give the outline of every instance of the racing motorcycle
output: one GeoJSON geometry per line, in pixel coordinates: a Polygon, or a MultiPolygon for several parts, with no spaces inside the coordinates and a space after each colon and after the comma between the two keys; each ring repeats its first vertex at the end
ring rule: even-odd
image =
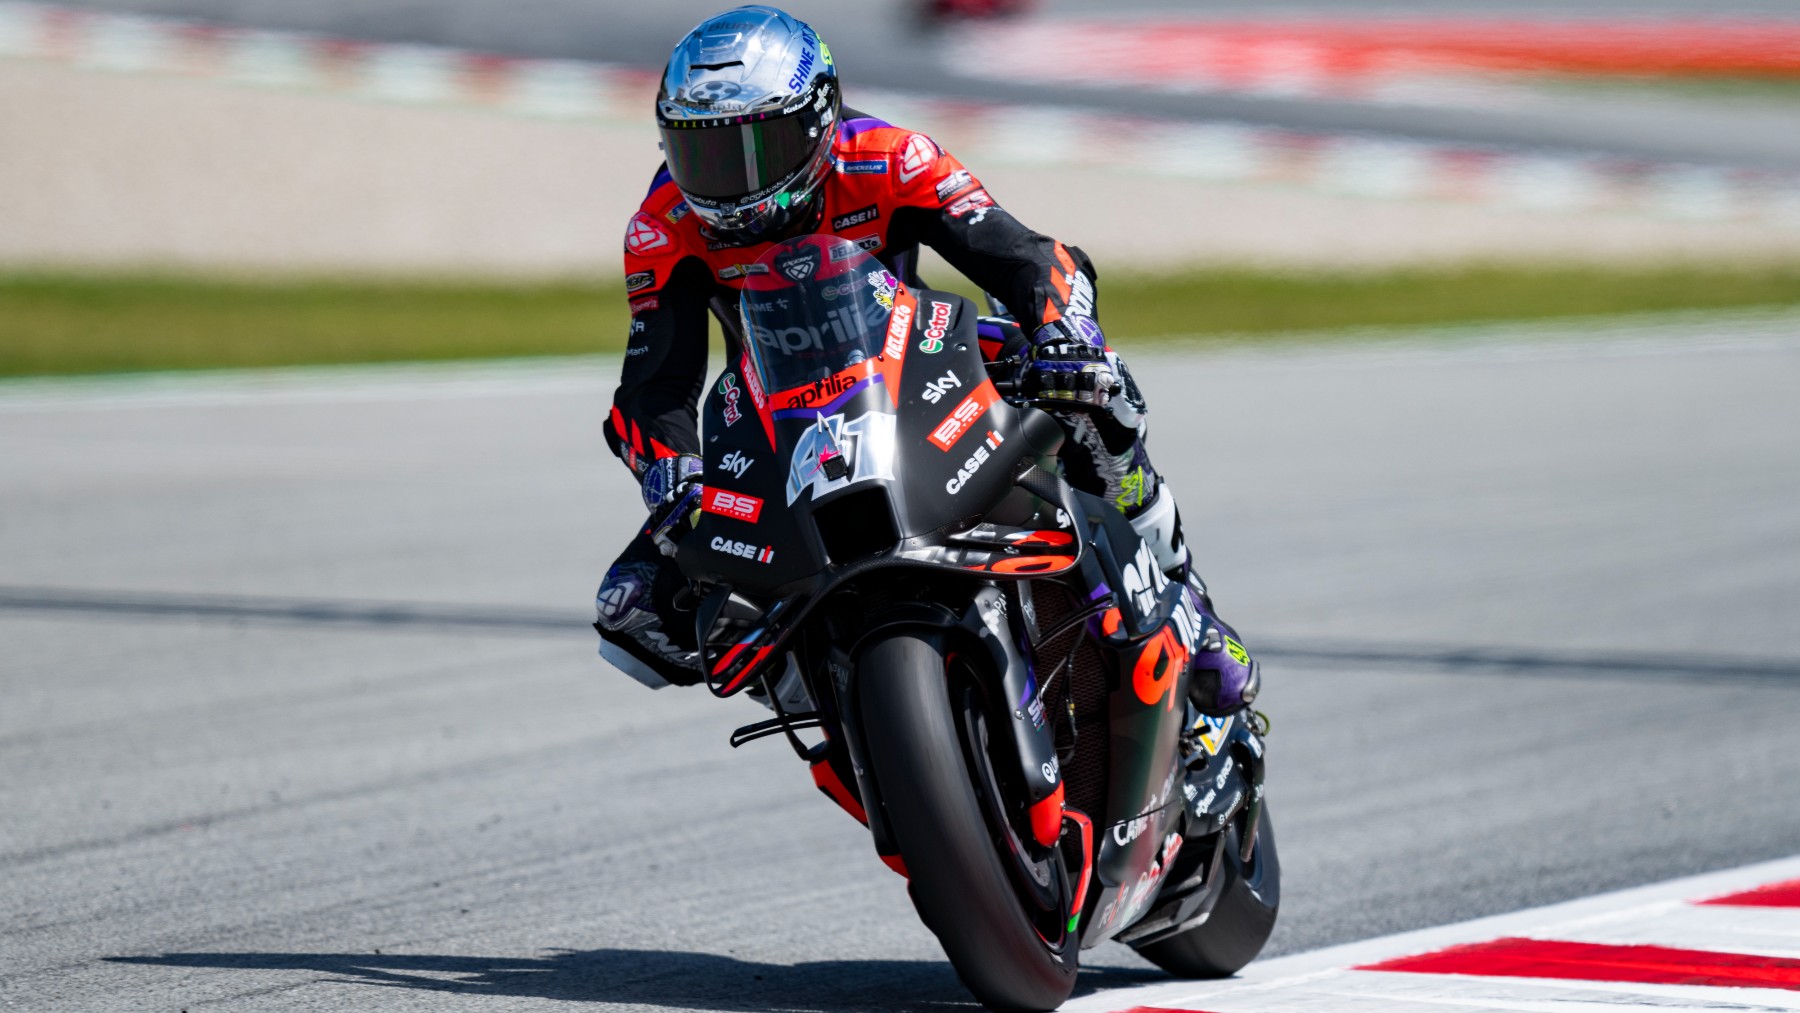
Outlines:
{"type": "Polygon", "coordinates": [[[1056,464],[1063,428],[984,364],[984,319],[969,299],[903,283],[864,250],[834,236],[809,236],[780,243],[743,271],[741,356],[713,383],[703,407],[704,476],[655,533],[696,589],[696,622],[708,687],[721,698],[752,690],[776,716],[738,729],[731,744],[784,735],[824,794],[868,828],[880,860],[907,879],[914,906],[973,995],[995,1010],[1053,1010],[1072,993],[1081,949],[1115,938],[1179,976],[1226,977],[1251,961],[1268,937],[1279,905],[1279,865],[1263,785],[1265,719],[1247,707],[1207,714],[1188,685],[1192,672],[1251,665],[1244,649],[1197,610],[1116,508],[1069,485],[1056,464]]]}

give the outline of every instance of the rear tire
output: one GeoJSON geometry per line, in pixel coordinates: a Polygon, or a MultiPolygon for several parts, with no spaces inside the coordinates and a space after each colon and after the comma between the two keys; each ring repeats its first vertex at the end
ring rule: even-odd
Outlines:
{"type": "Polygon", "coordinates": [[[998,852],[995,829],[989,826],[976,793],[948,687],[946,659],[937,646],[915,634],[901,633],[881,638],[859,653],[857,693],[867,751],[887,816],[909,876],[909,890],[922,920],[936,935],[965,985],[984,1004],[997,1011],[1051,1011],[1067,999],[1075,983],[1079,948],[1073,935],[1065,936],[1058,949],[1045,941],[1030,921],[998,852]]]}
{"type": "Polygon", "coordinates": [[[1279,862],[1269,809],[1265,803],[1261,811],[1260,828],[1251,861],[1246,867],[1237,857],[1239,837],[1235,827],[1227,832],[1222,872],[1225,878],[1222,894],[1207,921],[1167,939],[1137,947],[1140,954],[1171,974],[1189,978],[1224,978],[1235,974],[1259,955],[1274,927],[1279,907],[1279,862]]]}

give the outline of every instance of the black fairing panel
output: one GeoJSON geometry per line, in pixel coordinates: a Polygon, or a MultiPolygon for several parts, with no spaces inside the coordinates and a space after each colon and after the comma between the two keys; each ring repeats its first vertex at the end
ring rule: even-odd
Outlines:
{"type": "Polygon", "coordinates": [[[885,547],[971,525],[1008,494],[1020,463],[1033,455],[1017,410],[1000,399],[989,379],[976,337],[976,307],[961,295],[914,289],[917,303],[896,371],[886,354],[877,358],[878,371],[860,382],[830,381],[772,395],[760,418],[739,363],[732,363],[711,386],[702,409],[705,503],[692,532],[683,538],[676,560],[688,576],[721,581],[751,594],[785,596],[810,590],[826,568],[852,562],[859,540],[842,536],[845,526],[889,526],[885,547]],[[845,480],[806,479],[807,461],[816,455],[824,425],[853,467],[845,480]],[[725,418],[734,404],[735,421],[725,418]]]}

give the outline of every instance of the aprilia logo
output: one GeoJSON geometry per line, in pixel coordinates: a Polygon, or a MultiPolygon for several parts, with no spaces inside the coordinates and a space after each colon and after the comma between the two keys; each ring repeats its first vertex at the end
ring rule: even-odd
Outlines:
{"type": "Polygon", "coordinates": [[[797,391],[785,399],[784,407],[789,409],[810,407],[820,400],[833,397],[847,390],[855,384],[857,377],[845,372],[813,382],[809,387],[797,391]]]}
{"type": "Polygon", "coordinates": [[[707,512],[750,523],[755,523],[759,520],[764,501],[757,497],[716,488],[707,488],[701,507],[707,512]]]}
{"type": "Polygon", "coordinates": [[[1077,270],[1065,275],[1070,287],[1067,315],[1091,318],[1093,314],[1095,293],[1092,283],[1084,272],[1077,270]]]}
{"type": "Polygon", "coordinates": [[[963,385],[953,370],[946,373],[942,378],[928,382],[922,394],[923,399],[927,402],[935,404],[939,401],[953,388],[958,388],[963,385]]]}
{"type": "Polygon", "coordinates": [[[1130,599],[1140,616],[1148,616],[1154,613],[1158,596],[1167,585],[1168,579],[1156,564],[1148,543],[1141,541],[1133,559],[1122,568],[1122,590],[1125,596],[1130,599]]]}

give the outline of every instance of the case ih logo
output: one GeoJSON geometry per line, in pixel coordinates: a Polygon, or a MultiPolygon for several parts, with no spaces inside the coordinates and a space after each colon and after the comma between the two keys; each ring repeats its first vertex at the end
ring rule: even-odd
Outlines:
{"type": "Polygon", "coordinates": [[[764,501],[757,497],[716,488],[708,488],[702,502],[702,508],[707,512],[753,524],[758,522],[764,501]]]}
{"type": "Polygon", "coordinates": [[[773,548],[727,539],[720,536],[711,540],[710,547],[715,551],[763,563],[772,563],[773,548]]]}
{"type": "Polygon", "coordinates": [[[999,397],[992,384],[984,381],[949,414],[931,433],[929,441],[947,453],[999,397]]]}
{"type": "Polygon", "coordinates": [[[634,254],[642,256],[666,251],[671,246],[671,240],[667,232],[653,219],[642,211],[633,216],[628,226],[626,241],[626,249],[634,254]]]}
{"type": "Polygon", "coordinates": [[[879,209],[877,205],[870,205],[833,218],[831,227],[833,232],[840,232],[859,225],[876,220],[879,216],[879,209]]]}

